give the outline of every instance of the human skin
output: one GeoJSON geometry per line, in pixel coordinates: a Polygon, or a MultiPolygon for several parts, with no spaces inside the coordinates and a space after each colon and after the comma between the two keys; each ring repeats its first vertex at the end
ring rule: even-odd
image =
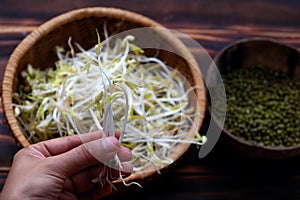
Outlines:
{"type": "MultiPolygon", "coordinates": [[[[132,170],[132,165],[128,162],[131,158],[131,154],[130,150],[120,145],[118,140],[114,137],[101,138],[101,132],[94,132],[85,134],[58,138],[34,144],[22,149],[15,155],[12,166],[0,196],[0,200],[37,199],[62,199],[66,200],[85,199],[99,199],[108,195],[112,192],[112,185],[108,182],[98,182],[92,181],[98,178],[104,165],[99,163],[99,157],[101,158],[101,162],[105,162],[109,163],[117,154],[121,162],[122,168],[128,175],[132,170]]],[[[117,171],[113,169],[117,175],[117,171]]]]}

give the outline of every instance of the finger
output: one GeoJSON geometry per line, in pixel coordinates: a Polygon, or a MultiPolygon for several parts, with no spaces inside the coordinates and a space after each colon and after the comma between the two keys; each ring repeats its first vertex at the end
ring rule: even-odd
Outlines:
{"type": "Polygon", "coordinates": [[[132,155],[131,150],[130,150],[127,148],[123,146],[120,146],[120,147],[117,153],[121,162],[131,161],[130,160],[132,159],[132,155]]]}
{"type": "Polygon", "coordinates": [[[97,185],[99,185],[99,182],[92,181],[99,176],[102,170],[102,168],[100,165],[96,165],[91,167],[90,167],[85,170],[81,171],[70,178],[72,182],[72,186],[74,190],[78,193],[81,193],[87,191],[91,189],[97,185]]]}
{"type": "Polygon", "coordinates": [[[122,162],[121,165],[121,169],[119,170],[112,170],[112,176],[113,178],[111,179],[115,180],[120,178],[120,176],[124,178],[125,177],[129,176],[133,171],[133,165],[129,162],[122,162]]]}
{"type": "Polygon", "coordinates": [[[53,166],[57,172],[68,177],[69,177],[82,170],[86,168],[96,164],[100,161],[104,163],[108,162],[114,158],[120,146],[118,140],[114,137],[107,137],[105,138],[91,141],[62,154],[48,158],[49,161],[53,166]]]}
{"type": "Polygon", "coordinates": [[[107,171],[102,171],[103,169],[103,165],[99,165],[93,166],[74,175],[69,179],[72,181],[72,184],[69,184],[69,186],[72,186],[75,191],[79,193],[81,193],[91,189],[92,188],[96,185],[102,182],[102,183],[106,181],[106,177],[107,178],[111,180],[115,180],[120,178],[120,176],[124,178],[124,177],[128,176],[132,173],[133,169],[133,165],[129,162],[123,162],[122,164],[121,162],[122,171],[109,168],[104,169],[107,171]],[[109,174],[104,174],[107,173],[109,174]]]}
{"type": "Polygon", "coordinates": [[[77,197],[73,193],[69,191],[64,190],[59,194],[59,198],[57,199],[77,199],[77,197]]]}
{"type": "Polygon", "coordinates": [[[80,200],[97,200],[101,198],[105,197],[112,193],[112,185],[109,183],[105,183],[103,186],[99,185],[96,186],[92,189],[86,192],[79,194],[78,196],[80,200]]]}
{"type": "Polygon", "coordinates": [[[131,174],[133,171],[133,166],[131,162],[122,162],[122,174],[127,176],[131,174]]]}
{"type": "MultiPolygon", "coordinates": [[[[101,176],[100,178],[103,167],[102,165],[97,165],[90,167],[85,170],[79,172],[71,177],[69,181],[67,181],[64,187],[65,188],[70,191],[72,191],[78,193],[82,193],[86,191],[90,190],[101,183],[105,182],[106,176],[104,173],[102,178],[101,176]]],[[[115,170],[106,168],[111,171],[107,173],[110,173],[109,177],[111,180],[115,180],[120,178],[120,175],[124,178],[130,175],[133,170],[133,165],[129,162],[124,162],[120,165],[122,165],[122,172],[115,170]]]]}
{"type": "Polygon", "coordinates": [[[57,155],[68,151],[84,143],[84,142],[88,142],[102,137],[102,131],[94,131],[96,132],[87,133],[79,135],[69,136],[57,138],[37,143],[38,144],[31,145],[40,152],[46,157],[51,156],[57,155]]]}

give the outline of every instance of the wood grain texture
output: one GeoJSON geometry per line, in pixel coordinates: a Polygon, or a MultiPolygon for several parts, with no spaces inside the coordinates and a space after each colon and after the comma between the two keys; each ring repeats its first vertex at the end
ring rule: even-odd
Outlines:
{"type": "MultiPolygon", "coordinates": [[[[247,37],[268,37],[295,46],[300,50],[300,1],[268,0],[261,1],[257,0],[250,1],[224,0],[187,0],[183,1],[177,0],[160,1],[156,0],[130,0],[126,1],[120,0],[105,0],[101,1],[95,0],[86,1],[80,0],[67,0],[63,1],[55,0],[46,0],[42,2],[34,0],[1,0],[0,11],[0,80],[2,81],[3,73],[8,59],[13,50],[25,36],[45,21],[64,12],[77,8],[92,6],[105,6],[122,8],[140,13],[161,23],[168,28],[176,30],[193,38],[198,42],[213,56],[231,42],[247,37]]],[[[223,144],[222,137],[211,153],[205,159],[198,159],[198,150],[194,148],[173,168],[155,182],[142,189],[134,188],[135,192],[124,195],[126,199],[200,199],[208,200],[213,199],[300,199],[299,187],[300,183],[300,158],[289,159],[282,162],[274,161],[246,159],[223,144]]],[[[18,148],[10,133],[5,121],[2,108],[0,107],[0,191],[5,180],[13,155],[18,148]]],[[[189,47],[194,54],[201,53],[198,48],[189,47]]],[[[114,195],[108,199],[118,199],[118,195],[114,195]]]]}

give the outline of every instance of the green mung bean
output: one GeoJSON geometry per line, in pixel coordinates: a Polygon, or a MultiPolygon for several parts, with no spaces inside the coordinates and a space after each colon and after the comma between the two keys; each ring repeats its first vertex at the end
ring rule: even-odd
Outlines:
{"type": "Polygon", "coordinates": [[[267,146],[275,147],[280,146],[292,146],[300,143],[300,129],[298,124],[300,121],[300,81],[289,77],[277,71],[259,67],[251,67],[247,68],[241,68],[222,75],[226,91],[226,115],[224,127],[230,132],[250,142],[267,146]]]}

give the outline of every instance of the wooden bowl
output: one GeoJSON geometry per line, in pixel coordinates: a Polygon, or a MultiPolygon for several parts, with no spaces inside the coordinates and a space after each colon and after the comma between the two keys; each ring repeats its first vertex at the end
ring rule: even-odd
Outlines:
{"type": "MultiPolygon", "coordinates": [[[[233,43],[223,49],[215,56],[214,60],[221,74],[243,67],[262,66],[268,68],[282,71],[292,77],[300,78],[299,52],[296,48],[271,39],[263,38],[248,38],[246,39],[240,40],[233,43]]],[[[225,129],[223,129],[222,136],[223,142],[227,144],[238,154],[254,158],[265,159],[280,159],[289,158],[300,155],[300,145],[297,145],[289,147],[270,147],[252,143],[244,140],[225,129]]],[[[218,122],[215,115],[212,117],[218,122]]],[[[226,117],[225,122],[226,124],[226,117]]]]}
{"type": "MultiPolygon", "coordinates": [[[[52,19],[43,24],[24,39],[16,48],[10,57],[6,68],[3,80],[3,103],[6,118],[12,132],[19,142],[25,147],[31,145],[24,135],[17,121],[12,108],[13,101],[12,96],[18,86],[20,77],[18,73],[30,64],[33,66],[48,67],[54,67],[54,62],[58,59],[54,50],[56,46],[68,47],[67,43],[69,36],[74,41],[80,44],[84,49],[89,49],[97,43],[96,28],[100,33],[100,37],[104,39],[103,26],[106,23],[109,35],[113,35],[128,30],[144,27],[154,27],[163,28],[161,25],[154,21],[141,15],[127,11],[113,8],[106,8],[96,7],[94,8],[85,8],[68,12],[52,19]]],[[[155,32],[149,40],[156,42],[163,42],[169,45],[174,51],[179,52],[181,56],[165,51],[159,51],[158,57],[172,67],[177,69],[188,81],[193,86],[198,85],[204,87],[202,77],[196,62],[192,55],[179,39],[167,31],[154,30],[155,32]]],[[[196,112],[204,116],[206,100],[205,91],[197,90],[195,92],[198,102],[195,108],[196,112]]],[[[154,174],[157,171],[153,169],[152,171],[134,173],[125,180],[131,181],[148,177],[154,174]]],[[[179,144],[176,154],[173,155],[174,162],[185,153],[189,146],[188,144],[179,144]]],[[[203,117],[194,121],[198,130],[201,126],[203,117]]],[[[190,130],[189,137],[194,136],[194,132],[190,130]]],[[[146,51],[146,53],[151,54],[151,51],[146,51]]]]}

